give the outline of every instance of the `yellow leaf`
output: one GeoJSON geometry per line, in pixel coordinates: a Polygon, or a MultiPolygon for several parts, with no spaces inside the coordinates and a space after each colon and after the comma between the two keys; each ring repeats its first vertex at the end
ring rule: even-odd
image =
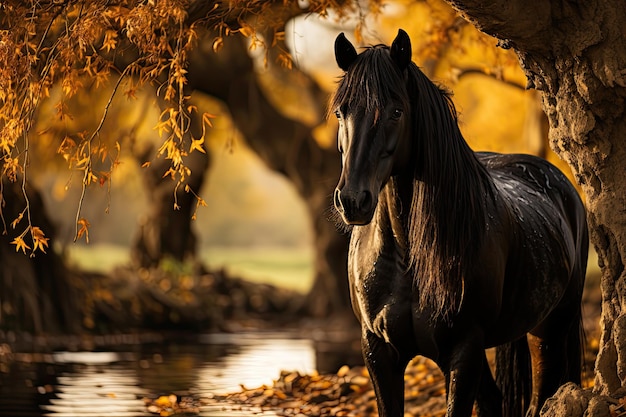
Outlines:
{"type": "MultiPolygon", "coordinates": [[[[98,149],[97,150],[100,156],[101,162],[104,162],[106,158],[108,155],[108,151],[106,147],[107,146],[103,146],[98,149]]],[[[94,152],[95,154],[95,151],[94,152]]]]}
{"type": "Polygon", "coordinates": [[[105,49],[108,53],[111,49],[115,49],[117,43],[116,39],[118,35],[116,31],[112,30],[107,30],[105,33],[103,44],[101,48],[101,50],[105,49]]]}
{"type": "Polygon", "coordinates": [[[206,152],[203,146],[204,142],[204,137],[199,138],[201,139],[196,139],[192,138],[192,140],[190,148],[190,153],[196,150],[202,153],[206,153],[206,152]]]}
{"type": "Polygon", "coordinates": [[[219,37],[214,40],[213,45],[212,47],[214,52],[217,53],[221,50],[224,44],[223,39],[222,37],[219,37]]]}
{"type": "Polygon", "coordinates": [[[30,250],[30,248],[23,239],[23,237],[22,236],[18,236],[10,243],[16,245],[16,252],[19,252],[19,250],[22,250],[25,255],[26,253],[26,249],[30,250]]]}
{"type": "Polygon", "coordinates": [[[46,253],[46,249],[48,245],[49,238],[46,238],[44,233],[39,227],[33,226],[31,229],[31,236],[33,240],[34,244],[33,252],[38,249],[45,253],[46,253]]]}
{"type": "Polygon", "coordinates": [[[83,158],[77,161],[75,166],[78,168],[83,168],[90,164],[91,162],[90,157],[88,156],[84,156],[83,158]]]}
{"type": "Polygon", "coordinates": [[[166,87],[165,91],[164,100],[168,101],[172,101],[174,99],[176,95],[176,91],[172,85],[170,84],[166,87]]]}
{"type": "Polygon", "coordinates": [[[250,52],[254,52],[256,50],[257,46],[257,42],[251,42],[248,49],[249,49],[250,52]]]}
{"type": "Polygon", "coordinates": [[[202,123],[210,127],[214,127],[212,125],[211,119],[215,118],[216,116],[212,114],[205,112],[202,116],[202,123]]]}
{"type": "Polygon", "coordinates": [[[69,111],[69,107],[65,101],[61,101],[55,105],[56,114],[60,120],[64,120],[66,118],[72,119],[71,115],[69,111]]]}
{"type": "Polygon", "coordinates": [[[15,229],[18,223],[22,220],[24,213],[24,211],[22,211],[18,216],[11,224],[12,228],[15,229]]]}
{"type": "Polygon", "coordinates": [[[277,60],[279,63],[283,68],[292,69],[292,65],[293,65],[292,59],[290,55],[286,53],[282,53],[278,55],[277,60]]]}
{"type": "Polygon", "coordinates": [[[85,183],[86,185],[90,185],[92,183],[98,182],[98,177],[91,171],[89,171],[85,179],[85,183]]]}
{"type": "Polygon", "coordinates": [[[76,240],[80,239],[84,234],[86,243],[89,243],[89,239],[88,228],[90,227],[90,223],[85,219],[84,218],[80,218],[77,223],[79,227],[75,240],[76,240]]]}
{"type": "Polygon", "coordinates": [[[170,407],[172,404],[170,400],[169,396],[161,396],[155,400],[154,403],[156,405],[163,407],[170,407]]]}
{"type": "Polygon", "coordinates": [[[124,95],[128,98],[126,99],[137,99],[136,93],[136,89],[131,87],[128,88],[128,89],[124,91],[124,95]]]}
{"type": "Polygon", "coordinates": [[[173,179],[175,179],[176,171],[171,167],[163,174],[162,178],[169,176],[173,179]]]}
{"type": "Polygon", "coordinates": [[[57,148],[57,153],[61,154],[65,156],[67,155],[76,148],[76,142],[72,139],[70,137],[66,136],[63,140],[58,149],[57,148]]]}
{"type": "Polygon", "coordinates": [[[246,37],[250,37],[253,33],[254,35],[254,29],[253,29],[249,26],[246,24],[242,24],[242,26],[239,30],[239,31],[242,35],[246,37]]]}

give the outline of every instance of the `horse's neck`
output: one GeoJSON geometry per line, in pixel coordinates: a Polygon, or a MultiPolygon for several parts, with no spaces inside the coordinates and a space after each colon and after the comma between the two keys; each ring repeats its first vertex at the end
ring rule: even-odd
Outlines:
{"type": "Polygon", "coordinates": [[[392,177],[380,193],[377,217],[377,221],[382,234],[385,229],[391,230],[389,237],[394,239],[398,247],[406,249],[408,246],[408,229],[409,219],[412,197],[412,181],[403,180],[397,177],[392,177]]]}

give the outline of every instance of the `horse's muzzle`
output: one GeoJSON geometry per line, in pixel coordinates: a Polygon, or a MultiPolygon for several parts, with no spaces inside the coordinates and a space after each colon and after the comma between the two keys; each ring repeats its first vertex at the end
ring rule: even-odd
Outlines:
{"type": "Polygon", "coordinates": [[[365,225],[371,222],[375,208],[375,203],[371,192],[367,190],[359,191],[355,191],[341,190],[336,187],[334,194],[334,203],[335,207],[341,215],[344,222],[349,225],[365,225]]]}

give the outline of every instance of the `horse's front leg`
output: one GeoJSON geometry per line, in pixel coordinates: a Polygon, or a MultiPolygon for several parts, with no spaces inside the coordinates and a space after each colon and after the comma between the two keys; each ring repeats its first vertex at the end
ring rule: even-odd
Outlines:
{"type": "Polygon", "coordinates": [[[440,366],[446,378],[447,408],[446,417],[467,417],[471,416],[473,406],[477,396],[480,385],[482,373],[484,369],[485,354],[483,346],[478,337],[474,338],[468,338],[460,343],[455,344],[453,348],[438,360],[440,366]]]}
{"type": "Polygon", "coordinates": [[[364,359],[366,365],[376,394],[379,416],[382,417],[402,417],[404,414],[404,374],[408,361],[401,358],[396,349],[392,345],[365,329],[362,341],[362,347],[364,359]]]}

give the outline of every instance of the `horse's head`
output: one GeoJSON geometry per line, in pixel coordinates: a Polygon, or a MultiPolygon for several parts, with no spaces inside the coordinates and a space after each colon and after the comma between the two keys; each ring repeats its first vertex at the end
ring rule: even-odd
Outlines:
{"type": "Polygon", "coordinates": [[[392,174],[405,169],[410,153],[410,105],[406,87],[407,69],[411,62],[411,47],[408,35],[401,29],[390,48],[382,45],[368,48],[360,55],[342,33],[335,40],[335,52],[337,63],[345,72],[339,84],[330,109],[339,120],[338,147],[342,157],[342,172],[334,194],[334,205],[341,215],[345,223],[352,225],[366,225],[372,220],[378,201],[378,195],[392,174]]]}

